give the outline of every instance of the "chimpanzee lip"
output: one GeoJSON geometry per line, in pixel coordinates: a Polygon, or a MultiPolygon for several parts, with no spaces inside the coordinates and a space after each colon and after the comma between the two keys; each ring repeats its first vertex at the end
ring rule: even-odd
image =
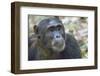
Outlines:
{"type": "Polygon", "coordinates": [[[55,51],[60,51],[64,50],[65,46],[65,41],[63,40],[61,41],[59,41],[55,42],[57,41],[52,42],[52,46],[55,51]]]}
{"type": "Polygon", "coordinates": [[[52,44],[55,46],[60,46],[64,44],[64,40],[55,40],[55,42],[54,40],[52,44]]]}

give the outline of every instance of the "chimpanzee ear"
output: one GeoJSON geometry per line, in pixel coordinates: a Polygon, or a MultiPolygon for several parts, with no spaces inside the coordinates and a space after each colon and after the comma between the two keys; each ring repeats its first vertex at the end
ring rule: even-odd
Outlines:
{"type": "Polygon", "coordinates": [[[35,24],[33,28],[35,33],[36,35],[38,32],[38,26],[36,25],[35,24]]]}
{"type": "Polygon", "coordinates": [[[38,26],[36,25],[34,25],[33,30],[34,28],[34,33],[35,33],[38,39],[40,39],[40,35],[38,33],[38,26]]]}

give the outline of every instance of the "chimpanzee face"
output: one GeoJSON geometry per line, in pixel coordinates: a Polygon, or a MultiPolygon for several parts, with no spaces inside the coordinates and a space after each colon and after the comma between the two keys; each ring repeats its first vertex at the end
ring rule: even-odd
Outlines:
{"type": "Polygon", "coordinates": [[[60,52],[63,51],[64,47],[65,49],[65,34],[64,27],[61,21],[57,18],[49,18],[51,19],[46,19],[41,21],[38,26],[38,33],[36,33],[40,36],[39,39],[41,41],[42,45],[44,45],[46,48],[51,49],[54,51],[60,52]]]}

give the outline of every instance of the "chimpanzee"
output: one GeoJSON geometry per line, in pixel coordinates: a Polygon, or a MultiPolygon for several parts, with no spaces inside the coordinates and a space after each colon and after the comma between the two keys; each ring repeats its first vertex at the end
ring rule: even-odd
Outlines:
{"type": "Polygon", "coordinates": [[[32,40],[32,37],[28,39],[28,43],[29,41],[28,45],[29,49],[28,47],[28,60],[41,60],[56,59],[72,59],[81,58],[80,49],[80,48],[76,40],[73,35],[67,34],[65,33],[65,29],[62,22],[58,17],[53,17],[55,18],[49,18],[41,20],[38,25],[35,25],[34,28],[35,35],[33,36],[36,36],[35,40],[32,40]]]}

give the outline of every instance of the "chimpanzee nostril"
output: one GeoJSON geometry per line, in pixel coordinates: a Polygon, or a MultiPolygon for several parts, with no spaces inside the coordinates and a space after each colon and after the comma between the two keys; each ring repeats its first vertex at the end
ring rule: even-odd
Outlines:
{"type": "Polygon", "coordinates": [[[56,36],[56,38],[60,38],[60,36],[56,36]]]}

